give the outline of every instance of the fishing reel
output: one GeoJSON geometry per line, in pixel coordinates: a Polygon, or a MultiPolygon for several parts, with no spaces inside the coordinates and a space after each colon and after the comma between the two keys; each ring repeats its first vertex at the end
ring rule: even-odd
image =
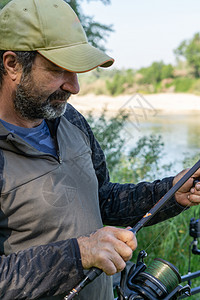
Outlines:
{"type": "Polygon", "coordinates": [[[181,281],[181,277],[179,273],[177,268],[170,263],[162,259],[157,258],[147,267],[144,263],[143,259],[148,255],[143,249],[139,254],[137,259],[137,263],[132,266],[127,274],[126,268],[122,271],[121,276],[120,286],[116,288],[118,296],[117,300],[131,300],[138,299],[151,300],[164,299],[162,300],[176,299],[180,296],[184,294],[184,296],[190,296],[190,289],[189,284],[183,287],[179,284],[181,281]]]}
{"type": "Polygon", "coordinates": [[[195,218],[192,218],[190,221],[190,226],[189,230],[190,236],[195,237],[193,238],[197,238],[200,237],[200,219],[196,219],[195,221],[195,218]]]}
{"type": "Polygon", "coordinates": [[[200,236],[200,219],[195,220],[195,218],[192,218],[190,221],[189,233],[191,237],[193,237],[194,241],[193,239],[192,245],[193,245],[192,249],[192,253],[198,255],[200,255],[200,249],[198,249],[197,244],[198,244],[198,240],[197,240],[200,236]]]}

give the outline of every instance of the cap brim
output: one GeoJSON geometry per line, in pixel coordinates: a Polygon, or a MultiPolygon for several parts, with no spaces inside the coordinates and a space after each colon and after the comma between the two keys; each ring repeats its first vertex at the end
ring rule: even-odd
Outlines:
{"type": "Polygon", "coordinates": [[[91,70],[99,66],[102,67],[108,67],[112,65],[115,60],[103,52],[87,43],[82,43],[71,46],[54,49],[50,49],[40,50],[42,49],[36,50],[44,57],[60,67],[69,71],[79,73],[86,72],[91,70]]]}

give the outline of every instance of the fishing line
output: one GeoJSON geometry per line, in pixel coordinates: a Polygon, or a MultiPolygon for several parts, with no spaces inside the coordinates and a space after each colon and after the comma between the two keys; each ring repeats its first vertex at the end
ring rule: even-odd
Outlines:
{"type": "MultiPolygon", "coordinates": [[[[154,244],[156,240],[157,242],[157,240],[162,234],[163,233],[170,227],[170,223],[169,223],[165,225],[167,226],[157,235],[158,236],[154,238],[151,242],[145,249],[146,253],[147,252],[147,248],[148,250],[152,245],[153,244],[154,244]]],[[[185,206],[181,212],[182,214],[188,207],[189,209],[189,203],[186,207],[185,206]]]]}
{"type": "Polygon", "coordinates": [[[168,294],[169,293],[176,288],[181,281],[181,277],[180,276],[177,268],[170,263],[164,260],[159,258],[155,258],[152,263],[148,266],[144,272],[146,274],[144,275],[149,274],[153,276],[161,282],[167,290],[168,294]]]}

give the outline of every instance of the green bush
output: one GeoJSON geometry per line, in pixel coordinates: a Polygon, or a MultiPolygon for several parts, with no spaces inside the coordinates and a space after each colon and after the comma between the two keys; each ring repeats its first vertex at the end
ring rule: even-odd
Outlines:
{"type": "Polygon", "coordinates": [[[174,70],[173,66],[170,64],[166,65],[163,65],[161,72],[161,79],[169,78],[173,78],[173,74],[174,70]]]}
{"type": "Polygon", "coordinates": [[[144,180],[155,180],[159,173],[167,169],[170,170],[171,168],[171,164],[167,165],[162,165],[160,161],[163,155],[163,151],[164,145],[161,135],[151,135],[149,136],[144,136],[140,138],[137,142],[135,146],[130,152],[130,153],[126,155],[122,155],[118,164],[116,164],[111,173],[111,180],[115,182],[125,183],[129,182],[134,183],[144,180]]]}
{"type": "Polygon", "coordinates": [[[174,78],[173,84],[175,87],[175,92],[189,92],[193,85],[194,85],[195,81],[196,80],[192,78],[180,77],[175,79],[174,78]]]}
{"type": "Polygon", "coordinates": [[[199,58],[200,46],[200,33],[198,32],[194,34],[194,35],[191,39],[182,41],[176,50],[174,51],[177,57],[184,57],[186,60],[189,66],[193,69],[193,73],[196,78],[199,78],[200,76],[200,62],[199,58]]]}
{"type": "Polygon", "coordinates": [[[192,88],[192,92],[195,94],[200,95],[200,79],[197,79],[194,83],[194,84],[192,88]]]}
{"type": "Polygon", "coordinates": [[[120,110],[116,116],[109,118],[106,115],[106,109],[104,109],[99,117],[94,118],[91,112],[88,113],[87,119],[92,129],[95,136],[99,142],[105,154],[107,162],[108,168],[111,173],[119,162],[121,158],[123,151],[124,139],[121,135],[121,132],[125,125],[125,123],[128,119],[129,115],[124,111],[120,110]]]}
{"type": "Polygon", "coordinates": [[[132,69],[131,69],[119,71],[117,73],[116,72],[113,78],[109,80],[106,80],[106,87],[108,91],[112,96],[116,96],[122,94],[125,90],[125,86],[127,88],[133,85],[134,79],[134,72],[132,69]]]}
{"type": "Polygon", "coordinates": [[[124,92],[124,88],[123,86],[125,82],[125,80],[124,75],[123,77],[120,73],[116,73],[118,74],[115,74],[113,79],[111,80],[106,80],[106,87],[110,94],[114,96],[116,96],[124,92]]]}
{"type": "Polygon", "coordinates": [[[147,83],[145,84],[151,83],[155,84],[160,82],[162,79],[167,78],[172,78],[173,76],[173,70],[174,70],[171,64],[167,65],[166,65],[161,61],[159,62],[153,62],[151,66],[144,68],[140,69],[138,72],[142,74],[143,76],[140,80],[141,83],[147,83]]]}

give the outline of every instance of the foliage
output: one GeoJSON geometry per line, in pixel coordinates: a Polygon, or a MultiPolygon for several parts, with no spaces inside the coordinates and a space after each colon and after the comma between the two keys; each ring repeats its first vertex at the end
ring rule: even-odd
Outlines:
{"type": "Polygon", "coordinates": [[[189,168],[199,160],[200,154],[200,153],[197,153],[192,156],[191,155],[190,153],[186,153],[185,157],[183,161],[183,167],[185,168],[189,168]]]}
{"type": "Polygon", "coordinates": [[[200,58],[199,60],[200,52],[200,33],[195,33],[192,39],[182,41],[180,45],[174,51],[177,56],[178,57],[182,56],[183,57],[187,60],[188,64],[194,68],[194,74],[196,78],[199,78],[200,76],[200,58]]]}
{"type": "Polygon", "coordinates": [[[126,183],[129,182],[134,183],[138,182],[142,180],[155,180],[159,173],[163,173],[165,169],[171,170],[171,164],[167,165],[162,165],[161,161],[163,154],[163,150],[164,144],[162,140],[162,135],[153,135],[153,134],[149,136],[144,136],[140,138],[137,142],[135,146],[130,152],[129,154],[122,156],[120,162],[116,166],[116,167],[111,173],[111,177],[114,182],[126,183]]]}
{"type": "MultiPolygon", "coordinates": [[[[139,171],[139,175],[138,178],[142,180],[146,178],[152,179],[152,170],[154,170],[154,175],[159,168],[159,160],[162,156],[162,152],[164,144],[161,140],[161,136],[160,134],[157,138],[155,135],[150,135],[150,137],[145,136],[139,139],[137,143],[137,147],[134,149],[132,149],[129,155],[129,160],[131,161],[131,165],[136,165],[136,169],[140,170],[139,171]],[[139,160],[138,158],[139,155],[139,160]]],[[[134,167],[135,170],[135,166],[134,167]]]]}
{"type": "Polygon", "coordinates": [[[124,111],[120,111],[116,116],[109,118],[106,117],[106,109],[104,109],[100,116],[96,118],[93,117],[91,112],[88,113],[87,120],[91,127],[105,154],[107,161],[108,168],[112,172],[120,160],[122,154],[122,150],[124,142],[124,138],[120,134],[125,125],[125,123],[128,118],[128,114],[124,111]]]}
{"type": "Polygon", "coordinates": [[[134,78],[134,71],[131,69],[127,69],[129,70],[116,71],[116,72],[111,80],[106,80],[106,87],[109,92],[111,95],[116,96],[124,92],[126,85],[126,88],[131,86],[132,84],[133,86],[134,78]]]}
{"type": "Polygon", "coordinates": [[[145,68],[141,68],[138,72],[142,74],[143,76],[140,81],[140,82],[145,83],[155,83],[153,84],[160,82],[162,79],[167,78],[172,78],[173,76],[173,68],[171,64],[166,65],[161,61],[159,62],[153,62],[151,65],[151,66],[145,68]]]}
{"type": "Polygon", "coordinates": [[[193,84],[192,88],[192,92],[197,95],[200,95],[200,79],[196,79],[193,84]]]}
{"type": "Polygon", "coordinates": [[[132,94],[139,93],[144,94],[166,92],[189,93],[200,94],[200,79],[195,78],[191,76],[179,76],[168,78],[164,78],[159,82],[146,83],[142,74],[134,70],[120,70],[113,69],[109,70],[103,70],[103,72],[90,72],[87,74],[83,74],[79,75],[81,86],[81,91],[82,95],[88,93],[109,95],[114,96],[118,96],[122,94],[132,94]]]}
{"type": "Polygon", "coordinates": [[[106,87],[110,94],[114,96],[116,96],[124,92],[124,88],[123,86],[125,82],[125,80],[124,76],[123,76],[118,72],[119,73],[115,74],[112,80],[107,80],[106,83],[106,87]]]}
{"type": "Polygon", "coordinates": [[[175,92],[186,92],[190,91],[190,90],[194,84],[195,83],[195,79],[186,77],[179,77],[174,80],[172,84],[175,86],[175,92]]]}

